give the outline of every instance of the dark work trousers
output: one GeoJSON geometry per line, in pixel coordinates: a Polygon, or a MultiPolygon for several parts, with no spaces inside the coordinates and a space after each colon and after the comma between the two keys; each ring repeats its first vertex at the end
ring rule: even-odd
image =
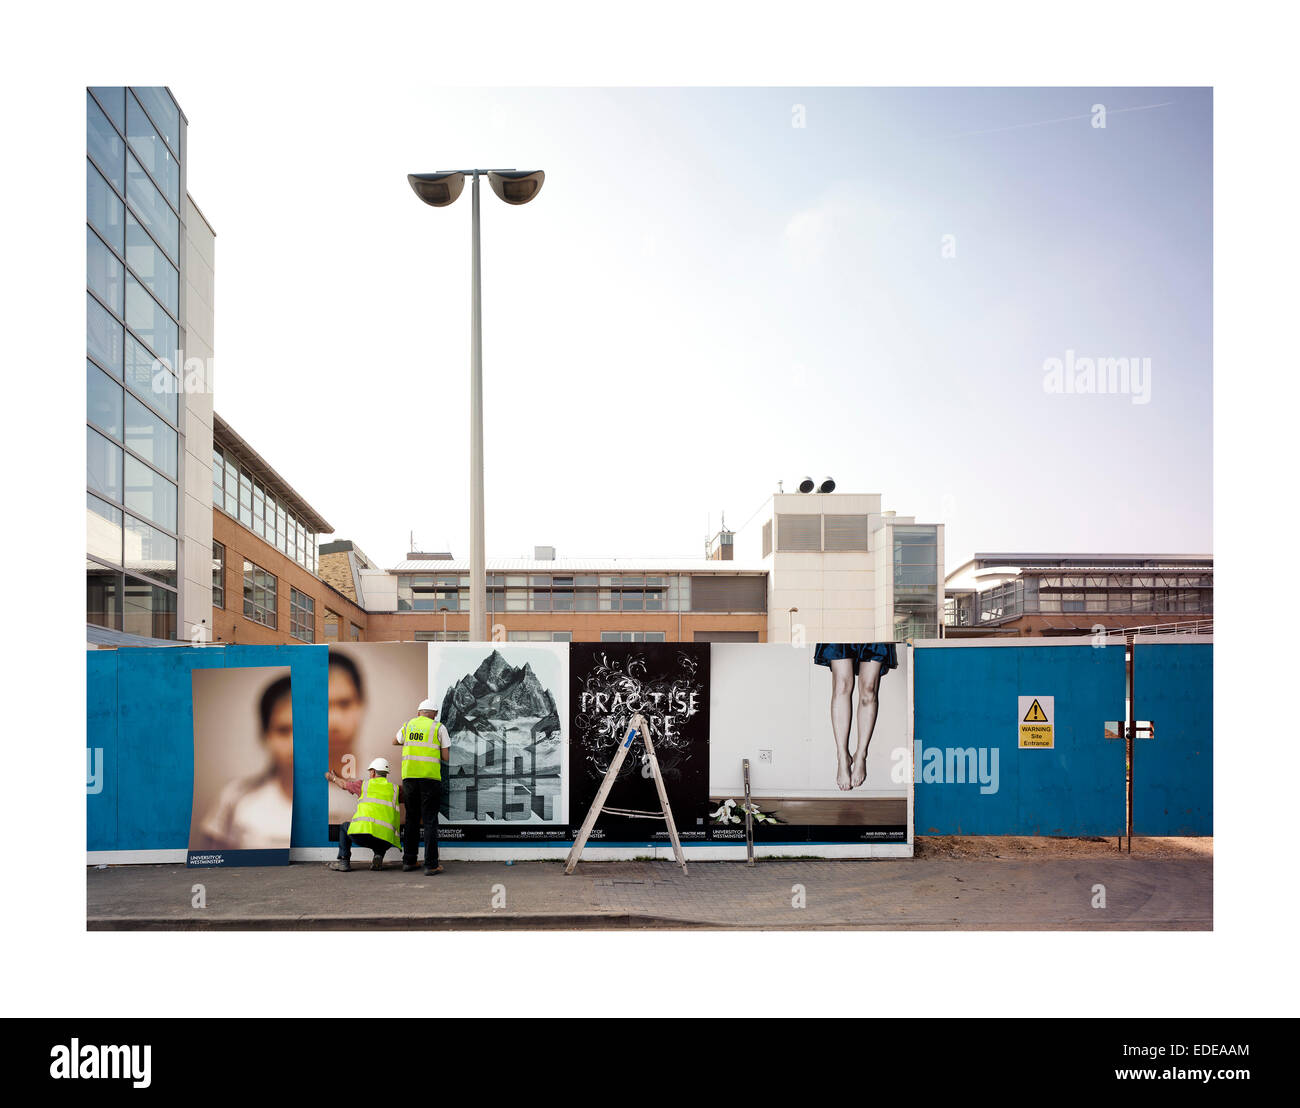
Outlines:
{"type": "Polygon", "coordinates": [[[402,782],[406,816],[404,831],[403,864],[417,864],[420,829],[423,823],[425,840],[425,867],[430,868],[438,864],[437,828],[441,796],[441,781],[429,778],[404,778],[402,782]]]}
{"type": "Polygon", "coordinates": [[[339,824],[339,860],[350,861],[353,839],[355,838],[358,845],[369,847],[382,862],[384,855],[389,848],[390,844],[370,833],[363,833],[356,836],[350,836],[347,823],[339,824]]]}

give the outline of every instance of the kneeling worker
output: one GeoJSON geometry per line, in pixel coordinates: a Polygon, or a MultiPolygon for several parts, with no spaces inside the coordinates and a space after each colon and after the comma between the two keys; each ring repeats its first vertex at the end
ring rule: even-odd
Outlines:
{"type": "Polygon", "coordinates": [[[374,853],[370,868],[382,871],[384,854],[391,847],[398,848],[398,805],[402,799],[402,790],[387,779],[391,768],[386,758],[376,758],[369,764],[367,780],[348,780],[327,769],[325,776],[333,784],[359,797],[355,813],[349,825],[340,825],[339,858],[328,865],[329,869],[346,872],[351,870],[350,860],[353,843],[370,848],[374,853]]]}
{"type": "Polygon", "coordinates": [[[402,776],[406,818],[403,864],[403,871],[416,870],[421,825],[423,822],[425,846],[424,875],[433,875],[443,872],[438,860],[437,825],[441,801],[442,767],[448,760],[448,746],[445,729],[436,720],[438,709],[433,699],[425,699],[419,705],[416,716],[407,722],[396,734],[393,744],[403,746],[402,763],[402,776]]]}

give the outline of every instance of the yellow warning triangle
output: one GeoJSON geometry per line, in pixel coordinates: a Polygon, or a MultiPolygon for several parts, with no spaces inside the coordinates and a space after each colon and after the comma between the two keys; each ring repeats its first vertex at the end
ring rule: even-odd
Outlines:
{"type": "Polygon", "coordinates": [[[1024,722],[1048,722],[1048,718],[1041,707],[1037,698],[1035,698],[1032,703],[1023,721],[1024,722]]]}

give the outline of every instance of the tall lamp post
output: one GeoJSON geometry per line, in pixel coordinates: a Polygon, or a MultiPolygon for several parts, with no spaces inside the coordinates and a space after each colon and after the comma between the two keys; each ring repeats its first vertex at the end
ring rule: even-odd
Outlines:
{"type": "Polygon", "coordinates": [[[470,470],[471,486],[470,509],[470,600],[469,641],[487,641],[487,634],[483,459],[482,346],[481,318],[479,180],[481,175],[486,175],[493,191],[506,203],[519,206],[532,200],[541,189],[546,174],[541,171],[467,169],[423,174],[408,174],[408,181],[416,195],[425,203],[435,207],[448,206],[460,196],[467,176],[472,177],[471,327],[471,383],[470,396],[471,446],[470,470]]]}

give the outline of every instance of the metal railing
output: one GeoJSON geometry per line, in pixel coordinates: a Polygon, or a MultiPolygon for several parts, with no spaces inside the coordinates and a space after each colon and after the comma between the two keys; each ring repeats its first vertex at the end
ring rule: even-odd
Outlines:
{"type": "Polygon", "coordinates": [[[1128,636],[1141,634],[1212,635],[1215,621],[1211,618],[1190,621],[1156,624],[1146,624],[1118,627],[1110,627],[1098,632],[1107,636],[1118,635],[1128,636]]]}

